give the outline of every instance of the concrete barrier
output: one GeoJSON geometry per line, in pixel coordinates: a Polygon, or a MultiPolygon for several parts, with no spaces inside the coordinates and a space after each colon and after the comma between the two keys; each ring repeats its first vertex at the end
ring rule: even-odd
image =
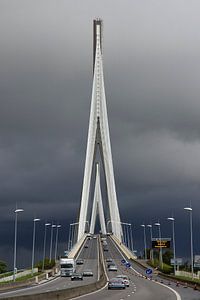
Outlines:
{"type": "MultiPolygon", "coordinates": [[[[26,276],[32,274],[32,270],[30,269],[31,270],[26,270],[18,273],[16,274],[15,275],[16,280],[18,278],[22,278],[20,277],[26,276]]],[[[0,282],[5,282],[12,281],[13,279],[13,275],[9,275],[11,276],[8,276],[0,278],[0,282]]],[[[33,271],[33,273],[38,273],[38,268],[34,268],[33,271]]]]}

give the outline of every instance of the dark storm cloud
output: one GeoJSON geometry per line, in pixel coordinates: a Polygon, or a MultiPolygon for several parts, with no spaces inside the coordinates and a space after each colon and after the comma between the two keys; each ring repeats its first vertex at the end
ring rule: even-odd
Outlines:
{"type": "MultiPolygon", "coordinates": [[[[2,222],[9,222],[8,228],[12,231],[13,212],[16,202],[26,210],[20,220],[27,222],[37,214],[44,219],[62,220],[66,225],[62,238],[62,244],[66,242],[66,233],[68,224],[77,217],[82,185],[92,82],[92,19],[100,16],[104,22],[103,52],[105,80],[112,148],[120,210],[124,221],[129,220],[137,225],[143,222],[164,218],[174,210],[178,218],[188,221],[181,209],[191,200],[197,217],[200,209],[199,200],[200,165],[199,161],[200,145],[200,105],[199,96],[200,60],[199,10],[200,6],[199,1],[127,1],[66,1],[44,0],[40,1],[22,0],[15,1],[3,0],[0,4],[0,184],[1,218],[2,222]]],[[[6,239],[7,231],[5,226],[1,232],[4,243],[0,251],[3,258],[11,242],[6,239]]],[[[31,241],[27,245],[23,245],[23,252],[28,254],[31,241]]]]}

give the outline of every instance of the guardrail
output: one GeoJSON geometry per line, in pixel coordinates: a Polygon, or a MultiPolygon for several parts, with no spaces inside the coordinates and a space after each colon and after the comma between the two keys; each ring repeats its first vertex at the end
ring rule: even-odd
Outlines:
{"type": "Polygon", "coordinates": [[[78,253],[80,250],[87,237],[87,234],[84,234],[84,235],[74,246],[71,250],[68,255],[68,258],[75,258],[78,253]]]}
{"type": "Polygon", "coordinates": [[[112,235],[110,236],[115,243],[116,243],[119,248],[128,259],[134,259],[134,260],[138,258],[125,246],[125,245],[120,242],[116,236],[112,235]]]}

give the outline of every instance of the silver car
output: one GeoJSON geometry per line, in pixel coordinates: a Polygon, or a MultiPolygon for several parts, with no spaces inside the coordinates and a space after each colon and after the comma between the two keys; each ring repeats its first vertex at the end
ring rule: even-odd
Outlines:
{"type": "Polygon", "coordinates": [[[114,278],[110,280],[109,279],[108,288],[109,289],[125,289],[126,287],[123,281],[123,279],[119,278],[114,278]]]}
{"type": "Polygon", "coordinates": [[[128,276],[126,275],[120,274],[122,275],[117,275],[116,278],[121,278],[124,282],[127,288],[128,287],[129,287],[130,284],[128,276]]]}
{"type": "Polygon", "coordinates": [[[116,265],[111,265],[108,267],[108,271],[117,271],[118,269],[116,265]]]}

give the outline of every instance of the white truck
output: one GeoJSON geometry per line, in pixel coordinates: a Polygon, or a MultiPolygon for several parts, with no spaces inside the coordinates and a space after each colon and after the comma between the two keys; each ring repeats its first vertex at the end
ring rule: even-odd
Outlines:
{"type": "Polygon", "coordinates": [[[68,258],[64,257],[62,258],[61,256],[60,261],[60,273],[61,277],[68,276],[68,277],[72,275],[75,271],[76,264],[74,259],[72,258],[68,258]]]}

